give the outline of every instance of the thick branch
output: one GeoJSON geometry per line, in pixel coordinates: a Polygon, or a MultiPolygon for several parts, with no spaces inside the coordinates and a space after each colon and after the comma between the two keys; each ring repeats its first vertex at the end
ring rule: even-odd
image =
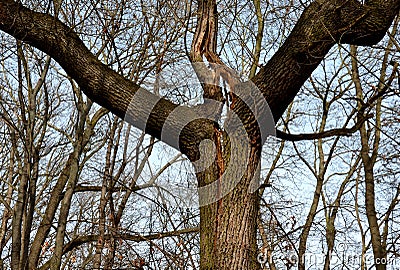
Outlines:
{"type": "Polygon", "coordinates": [[[331,48],[337,43],[345,43],[369,46],[379,42],[384,36],[394,18],[399,12],[400,0],[378,0],[368,1],[363,5],[357,0],[330,0],[328,1],[314,1],[303,13],[288,38],[278,51],[252,80],[263,93],[273,113],[275,120],[279,119],[304,83],[320,63],[331,48]]]}
{"type": "MultiPolygon", "coordinates": [[[[0,29],[16,38],[28,43],[46,53],[56,60],[60,65],[78,84],[89,98],[135,126],[160,139],[185,153],[197,153],[191,150],[196,150],[199,141],[212,136],[212,126],[211,121],[198,120],[190,122],[191,119],[198,119],[196,111],[186,107],[180,106],[179,113],[171,117],[171,112],[177,109],[177,105],[165,99],[160,98],[136,85],[99,61],[88,49],[80,39],[76,33],[60,21],[50,15],[34,12],[11,0],[0,0],[0,29]],[[169,131],[173,135],[180,136],[179,141],[173,136],[161,136],[162,129],[169,131]],[[186,126],[187,121],[192,123],[186,126]]],[[[195,155],[189,158],[195,159],[195,155]]]]}

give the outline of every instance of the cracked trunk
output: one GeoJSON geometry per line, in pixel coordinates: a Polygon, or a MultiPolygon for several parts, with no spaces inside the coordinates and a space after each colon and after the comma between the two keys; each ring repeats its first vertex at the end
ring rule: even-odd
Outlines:
{"type": "Polygon", "coordinates": [[[209,190],[206,192],[200,192],[200,266],[200,270],[211,269],[261,269],[257,260],[256,230],[257,226],[258,202],[257,192],[252,192],[255,182],[252,180],[258,180],[259,176],[259,167],[261,147],[257,146],[241,147],[232,143],[221,143],[217,138],[214,142],[216,147],[216,151],[214,163],[205,170],[197,174],[197,177],[200,188],[215,183],[215,190],[209,190]],[[215,197],[214,202],[204,205],[201,203],[210,199],[210,195],[215,197]],[[239,159],[233,160],[230,155],[237,155],[242,157],[239,159]],[[231,190],[224,197],[225,190],[231,190]],[[245,171],[243,175],[238,174],[239,171],[245,171]],[[244,164],[245,170],[240,169],[244,164]],[[202,198],[205,195],[207,199],[202,198]],[[232,145],[232,152],[230,145],[232,145]]]}

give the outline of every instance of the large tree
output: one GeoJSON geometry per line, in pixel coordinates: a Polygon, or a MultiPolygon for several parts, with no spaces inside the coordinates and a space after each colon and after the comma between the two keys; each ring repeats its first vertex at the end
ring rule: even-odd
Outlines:
{"type": "MultiPolygon", "coordinates": [[[[90,99],[140,129],[179,150],[194,164],[200,195],[200,269],[260,269],[257,259],[256,233],[259,199],[254,187],[258,177],[262,145],[273,127],[265,126],[280,118],[306,81],[336,43],[364,46],[372,46],[383,38],[400,8],[400,0],[372,0],[368,1],[344,0],[313,1],[305,8],[290,34],[274,55],[256,71],[255,65],[250,81],[242,81],[230,68],[226,66],[217,54],[218,14],[215,0],[199,0],[197,6],[197,25],[190,52],[188,56],[203,87],[204,106],[179,106],[142,88],[104,64],[87,48],[78,34],[55,16],[37,12],[27,8],[18,1],[2,0],[0,4],[0,29],[18,39],[39,49],[53,58],[81,88],[90,99]],[[220,120],[224,104],[227,104],[228,116],[222,125],[220,120]],[[203,158],[208,151],[213,153],[211,162],[203,158]],[[217,82],[219,78],[227,84],[226,91],[217,82]]],[[[13,268],[18,269],[22,245],[13,239],[12,254],[13,268]]],[[[27,268],[36,268],[38,254],[31,254],[27,268]]],[[[374,248],[374,256],[382,259],[382,251],[374,248]]],[[[377,265],[377,269],[384,269],[385,265],[377,265]]],[[[20,237],[16,231],[14,237],[20,237]]]]}

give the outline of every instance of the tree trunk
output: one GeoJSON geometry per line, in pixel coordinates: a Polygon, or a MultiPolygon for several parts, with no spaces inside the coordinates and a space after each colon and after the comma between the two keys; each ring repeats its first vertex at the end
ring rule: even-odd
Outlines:
{"type": "MultiPolygon", "coordinates": [[[[360,153],[363,165],[365,177],[365,208],[370,231],[371,241],[375,262],[375,266],[377,270],[387,270],[386,263],[387,258],[385,249],[383,245],[375,204],[375,187],[374,166],[378,153],[378,149],[380,134],[380,114],[381,98],[378,98],[376,109],[376,115],[377,121],[374,142],[371,150],[369,144],[369,133],[364,123],[359,130],[361,139],[361,149],[360,153]],[[370,156],[369,152],[372,152],[370,156]]],[[[357,98],[363,101],[363,91],[360,79],[357,60],[356,61],[357,51],[356,46],[351,46],[352,60],[352,71],[353,81],[356,88],[357,98]]],[[[359,100],[358,106],[359,110],[363,106],[359,100]]],[[[361,117],[359,112],[358,117],[361,117]]]]}
{"type": "Polygon", "coordinates": [[[247,194],[246,182],[244,180],[232,193],[215,203],[200,208],[200,227],[202,228],[200,232],[200,270],[213,269],[260,269],[260,265],[257,261],[256,229],[256,220],[258,208],[256,194],[247,194]]]}
{"type": "MultiPolygon", "coordinates": [[[[248,158],[244,159],[242,164],[236,164],[231,160],[228,146],[224,152],[217,149],[216,162],[203,172],[196,174],[200,187],[217,180],[216,191],[216,198],[223,197],[210,204],[202,205],[200,209],[200,270],[213,269],[260,269],[260,265],[257,261],[258,250],[256,241],[257,215],[259,206],[257,192],[251,192],[254,179],[259,179],[259,173],[258,165],[260,161],[260,157],[261,147],[252,146],[248,158]],[[247,167],[244,174],[233,188],[227,195],[223,196],[224,191],[226,187],[235,182],[234,177],[241,177],[233,173],[229,173],[230,169],[224,168],[227,166],[241,166],[247,162],[247,167]],[[217,159],[223,157],[222,161],[217,159]],[[232,180],[232,182],[227,183],[225,182],[232,180]]],[[[210,196],[210,193],[204,194],[200,191],[200,204],[202,204],[202,195],[210,196]]],[[[241,152],[240,147],[236,147],[233,151],[241,152]]]]}

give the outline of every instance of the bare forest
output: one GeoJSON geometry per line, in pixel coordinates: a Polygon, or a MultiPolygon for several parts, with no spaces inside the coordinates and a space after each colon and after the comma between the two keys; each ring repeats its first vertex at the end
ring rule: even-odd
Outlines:
{"type": "Polygon", "coordinates": [[[0,0],[0,270],[63,269],[123,269],[278,270],[335,269],[388,270],[400,268],[400,48],[399,22],[400,0],[233,0],[148,0],[44,0],[0,0]]]}

